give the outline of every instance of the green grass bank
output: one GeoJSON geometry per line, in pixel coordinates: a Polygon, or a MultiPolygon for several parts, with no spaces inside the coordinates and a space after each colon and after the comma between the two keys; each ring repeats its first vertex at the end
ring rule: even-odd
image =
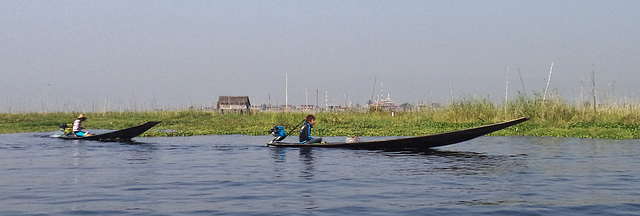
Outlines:
{"type": "MultiPolygon", "coordinates": [[[[560,100],[547,100],[518,98],[506,104],[496,105],[484,99],[466,100],[455,102],[440,108],[425,107],[411,111],[395,111],[394,116],[389,112],[373,108],[367,111],[323,112],[314,113],[298,112],[255,112],[250,115],[244,114],[223,114],[213,111],[188,110],[90,113],[84,113],[89,118],[84,124],[88,132],[92,129],[121,129],[137,125],[149,121],[160,121],[164,122],[141,136],[182,136],[235,134],[258,135],[268,135],[268,130],[275,125],[284,125],[288,132],[308,114],[315,114],[318,122],[314,128],[314,136],[324,137],[329,136],[416,136],[443,132],[500,122],[526,116],[532,120],[507,129],[496,132],[490,135],[506,136],[511,135],[622,139],[636,139],[640,137],[640,109],[636,106],[599,107],[596,111],[591,107],[574,107],[560,100]]],[[[0,133],[39,132],[57,131],[60,123],[72,123],[79,113],[59,112],[61,113],[34,113],[0,114],[0,133]]]]}

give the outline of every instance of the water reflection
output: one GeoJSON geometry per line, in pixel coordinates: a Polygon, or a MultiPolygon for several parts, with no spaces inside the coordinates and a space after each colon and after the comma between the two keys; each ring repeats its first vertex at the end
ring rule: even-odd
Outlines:
{"type": "MultiPolygon", "coordinates": [[[[307,147],[305,148],[297,148],[298,154],[298,158],[302,165],[299,176],[308,180],[312,180],[314,175],[315,158],[311,147],[307,147]]],[[[295,150],[291,148],[291,149],[272,147],[270,152],[273,159],[274,163],[278,164],[279,163],[285,163],[287,158],[287,150],[295,150]]],[[[280,166],[275,166],[276,173],[280,173],[282,171],[280,166]]]]}
{"type": "Polygon", "coordinates": [[[84,143],[79,141],[80,140],[74,140],[74,147],[72,151],[72,166],[77,167],[83,165],[84,165],[87,156],[86,149],[84,143]]]}
{"type": "MultiPolygon", "coordinates": [[[[78,141],[80,140],[74,140],[74,147],[72,151],[71,160],[72,158],[72,164],[71,162],[72,167],[77,168],[84,167],[84,166],[86,162],[87,154],[86,147],[83,142],[78,141]]],[[[80,169],[75,169],[74,173],[73,173],[71,181],[75,184],[79,183],[83,175],[83,171],[80,169]]]]}
{"type": "Polygon", "coordinates": [[[273,147],[275,148],[270,148],[271,150],[272,157],[274,161],[274,162],[278,163],[282,163],[286,161],[286,150],[283,148],[277,148],[273,147]]]}
{"type": "MultiPolygon", "coordinates": [[[[299,159],[302,164],[299,177],[305,180],[307,184],[312,184],[315,179],[315,158],[313,154],[313,148],[309,147],[304,147],[299,149],[299,159]]],[[[317,201],[316,202],[317,197],[315,196],[316,192],[313,187],[303,187],[300,192],[301,197],[306,200],[305,205],[305,210],[310,210],[318,208],[317,201]]]]}
{"type": "Polygon", "coordinates": [[[426,166],[420,167],[410,168],[413,172],[412,174],[417,175],[438,172],[445,172],[450,174],[459,176],[478,175],[485,175],[495,173],[502,173],[517,167],[526,166],[525,162],[517,156],[490,155],[483,153],[460,151],[426,150],[428,151],[412,151],[390,152],[384,152],[386,156],[397,158],[399,157],[410,158],[423,158],[426,166]]]}
{"type": "MultiPolygon", "coordinates": [[[[379,164],[386,168],[391,163],[396,165],[392,166],[399,175],[430,175],[436,172],[443,172],[453,175],[465,176],[472,175],[483,175],[495,173],[501,173],[516,169],[520,169],[527,166],[525,159],[528,156],[524,154],[512,155],[490,155],[485,153],[481,153],[465,151],[455,151],[431,149],[425,150],[345,150],[354,153],[348,155],[361,155],[359,157],[377,157],[370,160],[375,161],[380,161],[379,156],[394,158],[385,164],[379,164]],[[406,164],[415,164],[417,163],[423,166],[406,166],[406,164]]],[[[305,179],[309,181],[313,180],[316,173],[315,165],[318,158],[313,154],[314,148],[309,147],[307,148],[272,148],[271,151],[273,159],[275,163],[286,163],[287,156],[286,152],[294,150],[298,152],[298,158],[300,172],[298,177],[305,179]]],[[[275,166],[276,173],[282,173],[282,166],[275,166]]],[[[333,151],[336,149],[316,149],[321,150],[333,151]]],[[[334,154],[341,154],[337,152],[334,154]]]]}
{"type": "Polygon", "coordinates": [[[311,147],[307,147],[305,148],[300,148],[299,153],[299,158],[302,163],[301,177],[306,179],[309,180],[313,180],[315,167],[314,169],[314,158],[311,147]]]}
{"type": "Polygon", "coordinates": [[[317,199],[317,193],[313,186],[315,179],[315,167],[316,159],[313,153],[313,147],[293,148],[281,148],[273,147],[270,151],[275,164],[274,169],[275,177],[280,178],[286,178],[286,174],[293,174],[286,171],[290,164],[285,163],[287,156],[287,151],[298,151],[298,161],[300,162],[299,171],[296,180],[302,181],[295,184],[300,186],[296,194],[299,198],[298,201],[302,201],[305,210],[312,210],[318,208],[317,199]]]}
{"type": "Polygon", "coordinates": [[[146,144],[138,143],[138,144],[130,146],[131,147],[130,151],[129,149],[130,155],[126,158],[123,159],[127,161],[131,164],[146,164],[156,159],[157,156],[156,153],[158,149],[157,147],[151,144],[146,144]]]}

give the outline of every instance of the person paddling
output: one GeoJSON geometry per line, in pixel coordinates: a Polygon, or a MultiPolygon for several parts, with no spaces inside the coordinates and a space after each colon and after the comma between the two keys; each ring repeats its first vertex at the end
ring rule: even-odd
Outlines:
{"type": "Polygon", "coordinates": [[[75,137],[83,137],[90,136],[94,135],[83,131],[81,130],[85,128],[82,125],[82,121],[85,121],[86,119],[87,118],[83,115],[85,114],[80,114],[73,124],[73,133],[75,137]]]}
{"type": "Polygon", "coordinates": [[[322,142],[322,138],[312,138],[311,135],[312,127],[315,123],[315,116],[314,116],[310,114],[305,119],[304,125],[302,127],[300,131],[299,139],[300,143],[305,144],[320,143],[322,142]]]}

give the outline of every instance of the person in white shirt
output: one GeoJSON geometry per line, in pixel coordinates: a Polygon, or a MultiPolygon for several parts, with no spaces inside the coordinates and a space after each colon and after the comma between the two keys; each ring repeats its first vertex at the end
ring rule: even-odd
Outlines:
{"type": "Polygon", "coordinates": [[[94,135],[83,131],[81,130],[85,128],[82,125],[82,121],[85,121],[86,119],[87,118],[83,115],[85,114],[80,114],[73,124],[73,133],[75,137],[83,137],[90,136],[94,135]]]}

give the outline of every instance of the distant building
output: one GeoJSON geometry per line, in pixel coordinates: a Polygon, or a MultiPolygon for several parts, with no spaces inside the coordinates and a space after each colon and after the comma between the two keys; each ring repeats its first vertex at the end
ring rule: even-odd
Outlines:
{"type": "Polygon", "coordinates": [[[217,105],[217,109],[222,112],[238,112],[242,113],[245,112],[249,112],[251,107],[250,101],[248,96],[220,96],[217,105]]]}
{"type": "Polygon", "coordinates": [[[387,99],[381,99],[383,100],[373,102],[373,106],[376,107],[383,109],[381,110],[391,111],[395,111],[396,107],[395,103],[393,101],[390,97],[388,94],[387,99]]]}
{"type": "Polygon", "coordinates": [[[283,110],[293,110],[296,108],[292,105],[282,105],[279,107],[283,110]]]}
{"type": "Polygon", "coordinates": [[[253,105],[249,108],[252,110],[259,111],[265,110],[264,109],[263,105],[257,105],[259,106],[255,105],[253,105]]]}
{"type": "Polygon", "coordinates": [[[328,111],[343,111],[343,107],[342,107],[339,105],[328,105],[325,110],[328,111]]]}
{"type": "Polygon", "coordinates": [[[314,109],[314,105],[300,105],[300,109],[305,110],[312,110],[314,109]]]}

